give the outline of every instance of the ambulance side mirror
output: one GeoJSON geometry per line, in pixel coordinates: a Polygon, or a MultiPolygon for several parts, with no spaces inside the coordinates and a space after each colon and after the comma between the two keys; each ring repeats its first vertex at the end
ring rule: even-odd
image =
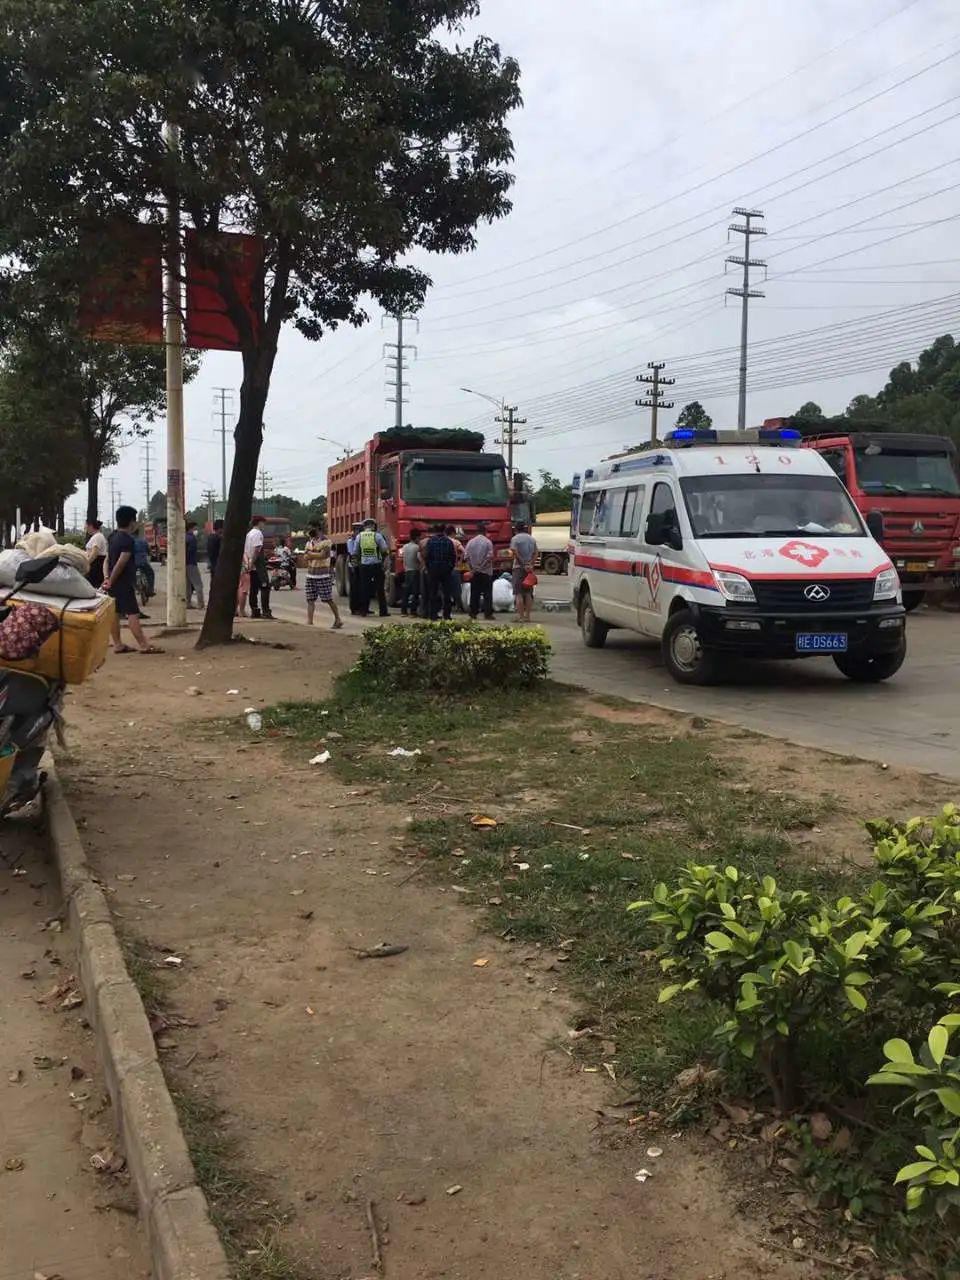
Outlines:
{"type": "Polygon", "coordinates": [[[648,516],[645,529],[645,543],[651,546],[666,545],[675,550],[682,550],[682,538],[673,512],[652,514],[648,516]]]}
{"type": "Polygon", "coordinates": [[[866,522],[868,530],[873,538],[879,543],[882,543],[884,535],[884,521],[882,512],[878,510],[870,510],[866,516],[866,522]]]}

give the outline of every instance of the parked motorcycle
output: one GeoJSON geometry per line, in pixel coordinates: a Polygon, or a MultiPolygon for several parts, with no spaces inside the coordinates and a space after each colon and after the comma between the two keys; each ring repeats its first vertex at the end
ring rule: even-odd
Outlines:
{"type": "Polygon", "coordinates": [[[296,589],[296,571],[293,562],[284,563],[279,557],[273,556],[267,560],[267,566],[270,577],[270,585],[272,590],[289,589],[296,589]]]}
{"type": "MultiPolygon", "coordinates": [[[[15,757],[0,798],[0,819],[35,799],[40,790],[45,776],[40,767],[50,730],[61,731],[64,682],[35,674],[3,667],[0,657],[0,761],[15,757]]],[[[9,616],[14,607],[8,603],[20,590],[42,581],[58,564],[56,557],[47,556],[21,562],[16,571],[16,584],[0,602],[0,623],[9,616]]]]}

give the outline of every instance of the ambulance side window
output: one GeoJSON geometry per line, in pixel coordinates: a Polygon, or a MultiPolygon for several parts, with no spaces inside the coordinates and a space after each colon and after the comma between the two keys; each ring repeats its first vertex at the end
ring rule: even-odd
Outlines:
{"type": "Polygon", "coordinates": [[[606,490],[603,496],[604,500],[598,506],[593,525],[593,532],[600,535],[605,535],[614,537],[619,536],[624,506],[625,491],[622,489],[606,490]]]}
{"type": "Polygon", "coordinates": [[[650,511],[650,515],[672,516],[673,523],[679,527],[679,521],[677,517],[676,504],[672,489],[668,483],[660,482],[654,488],[650,511]]]}
{"type": "Polygon", "coordinates": [[[640,526],[640,519],[643,505],[644,487],[631,487],[626,490],[621,530],[621,536],[633,538],[637,536],[640,526]]]}
{"type": "Polygon", "coordinates": [[[654,537],[653,546],[666,544],[676,546],[675,538],[679,539],[680,527],[673,490],[669,484],[661,481],[656,484],[653,491],[649,514],[645,530],[645,538],[655,526],[659,536],[654,537]]]}
{"type": "Polygon", "coordinates": [[[588,536],[591,532],[591,527],[599,494],[596,490],[585,492],[582,496],[580,507],[578,529],[579,537],[588,536]]]}

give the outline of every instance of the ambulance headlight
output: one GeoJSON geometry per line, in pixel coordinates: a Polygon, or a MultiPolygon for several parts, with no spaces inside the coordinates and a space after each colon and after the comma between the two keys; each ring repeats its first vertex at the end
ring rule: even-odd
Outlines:
{"type": "Polygon", "coordinates": [[[722,571],[715,571],[714,575],[720,591],[725,598],[733,602],[747,604],[756,604],[756,598],[751,584],[744,576],[737,573],[722,571]]]}
{"type": "Polygon", "coordinates": [[[896,569],[890,568],[878,574],[875,580],[874,601],[878,601],[896,599],[900,592],[900,581],[896,569]]]}

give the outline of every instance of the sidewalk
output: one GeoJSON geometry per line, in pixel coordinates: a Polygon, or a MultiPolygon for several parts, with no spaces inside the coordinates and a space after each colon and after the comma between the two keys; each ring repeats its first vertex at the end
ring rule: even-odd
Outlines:
{"type": "Polygon", "coordinates": [[[74,971],[70,936],[43,927],[60,911],[56,874],[44,857],[44,838],[30,821],[16,818],[0,828],[0,848],[7,860],[22,855],[23,875],[15,875],[0,863],[0,1087],[5,1092],[0,1110],[0,1184],[3,1208],[0,1236],[0,1280],[35,1280],[36,1275],[76,1280],[145,1280],[151,1272],[137,1223],[135,1204],[124,1179],[93,1171],[90,1155],[117,1146],[109,1107],[103,1109],[104,1090],[91,1033],[82,1027],[84,1008],[63,1012],[58,1007],[64,997],[39,1003],[74,971]]]}

